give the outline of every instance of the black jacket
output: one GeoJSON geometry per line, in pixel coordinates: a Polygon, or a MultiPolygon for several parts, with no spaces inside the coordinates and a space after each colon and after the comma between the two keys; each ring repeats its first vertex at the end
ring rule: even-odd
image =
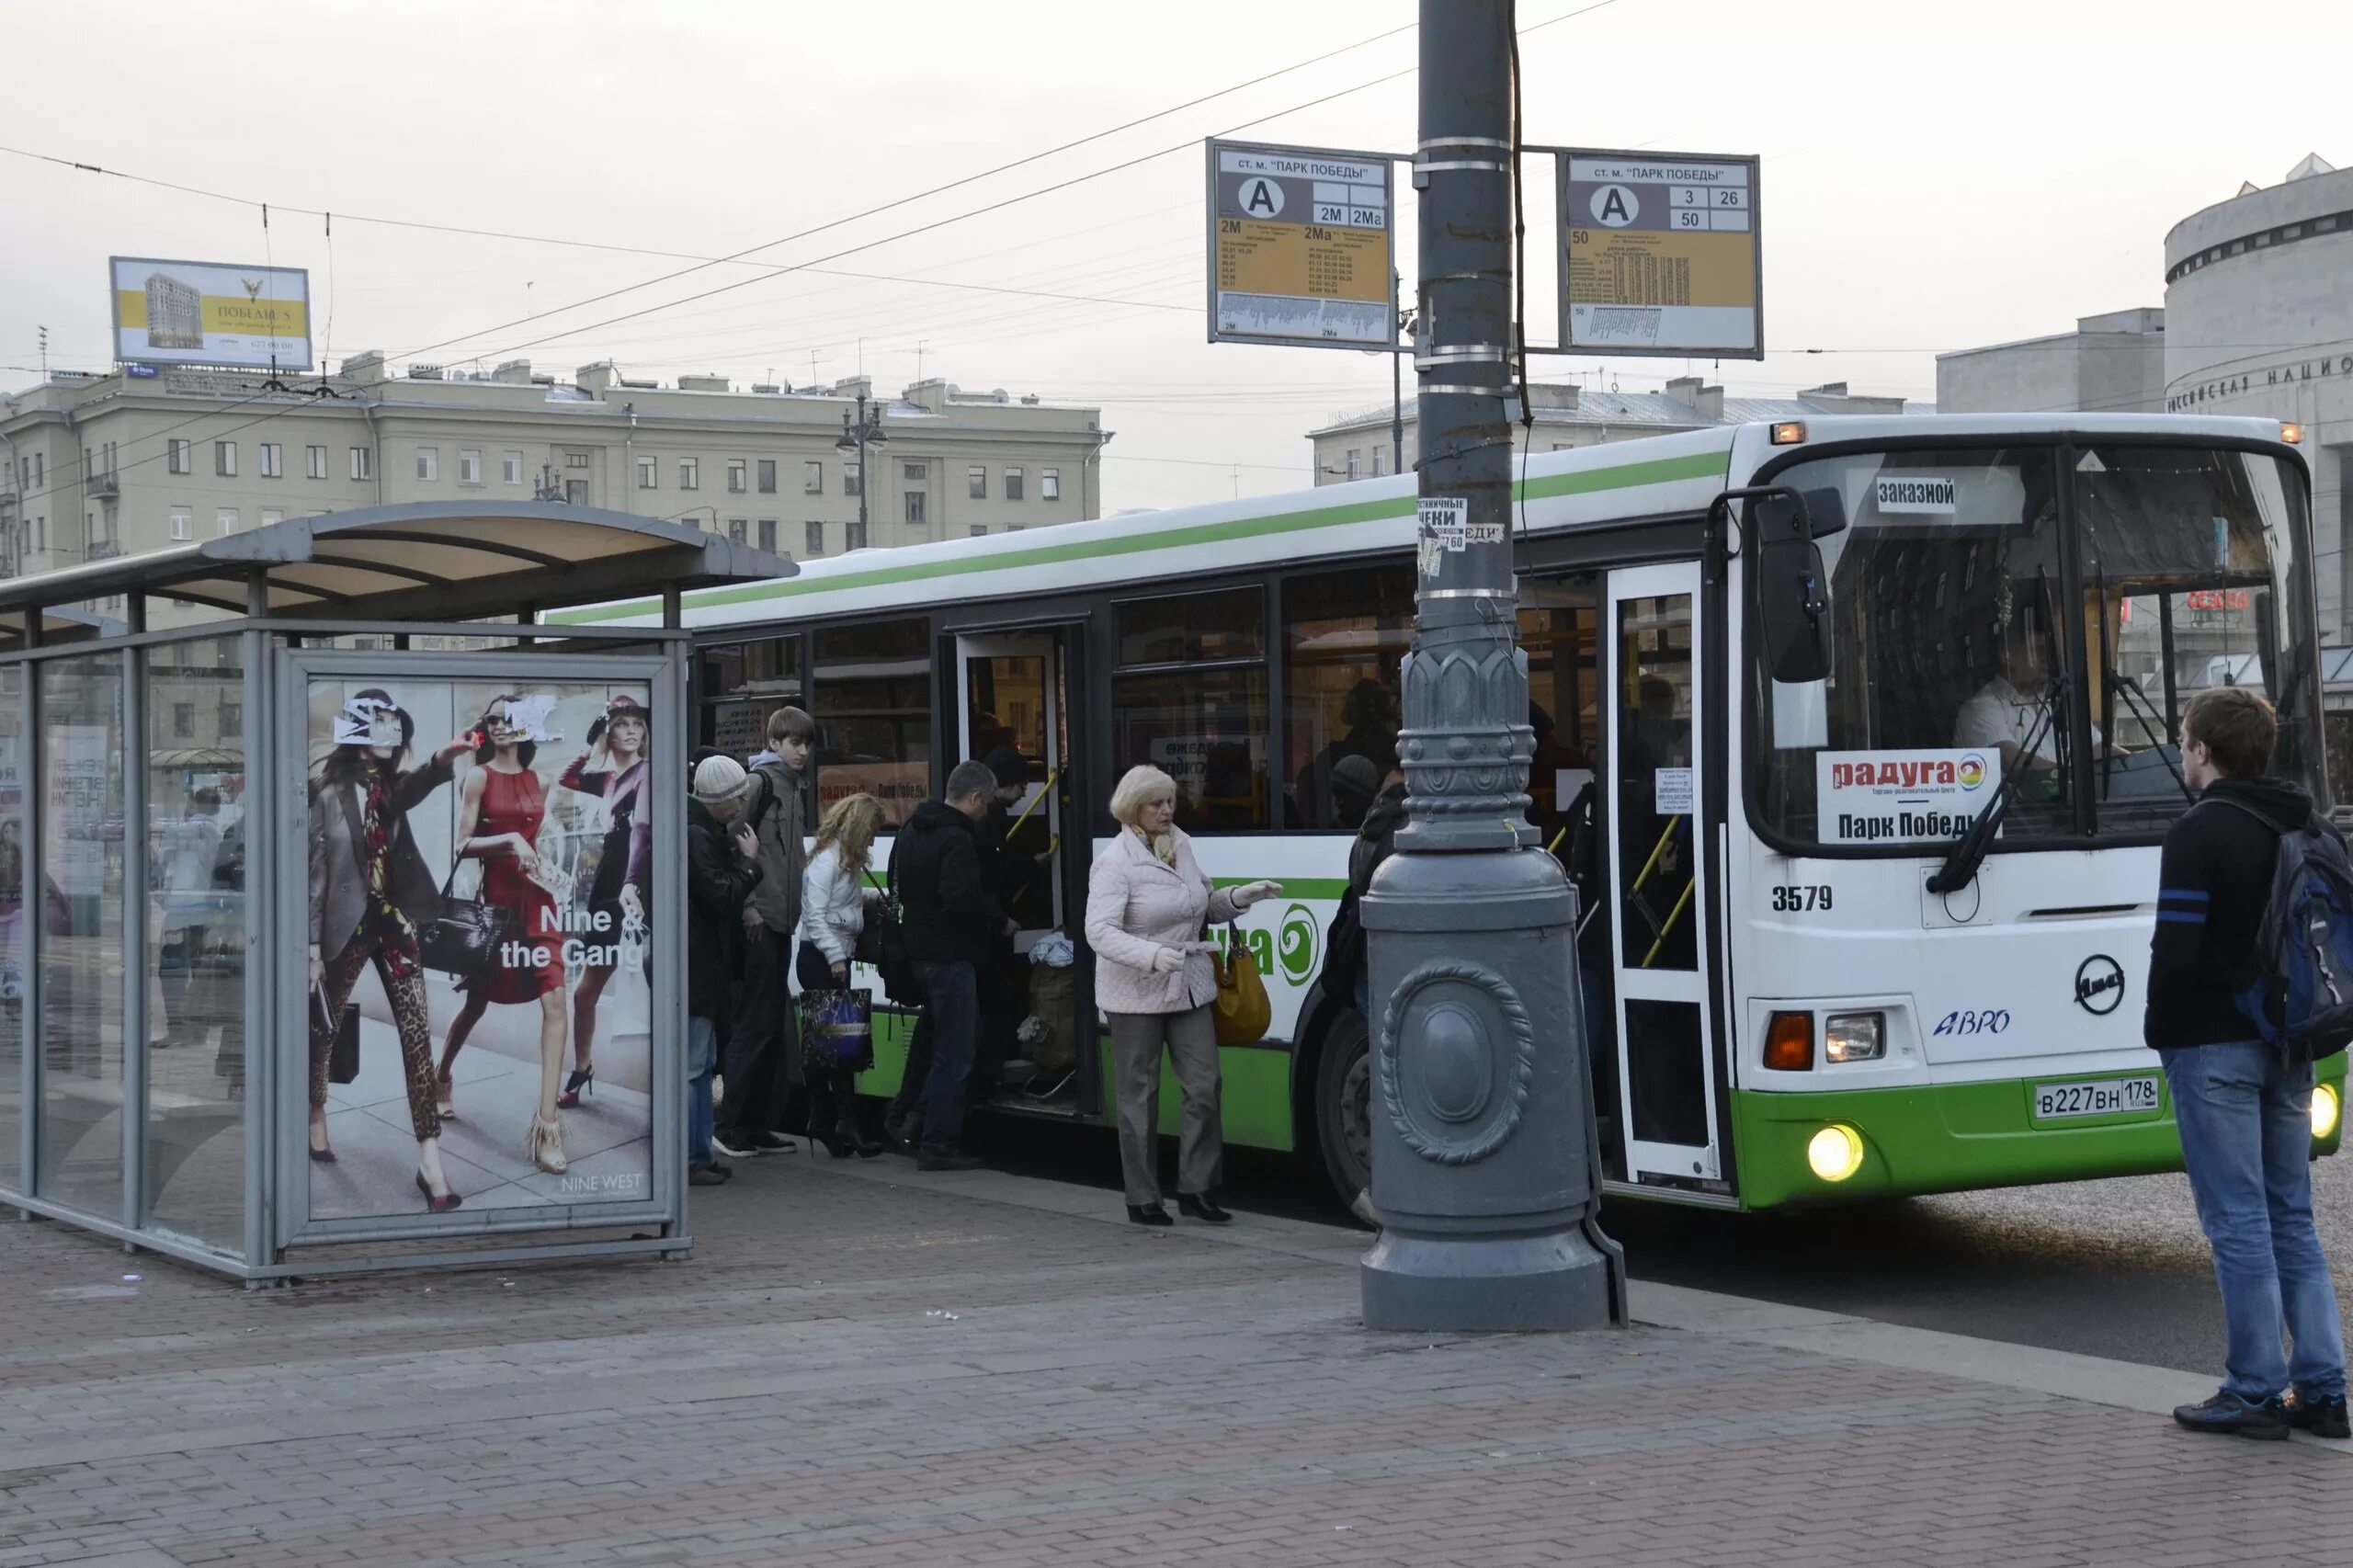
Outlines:
{"type": "Polygon", "coordinates": [[[688,1015],[698,1017],[724,1017],[732,1009],[731,990],[741,971],[744,937],[741,913],[747,898],[762,881],[761,867],[737,855],[726,831],[702,804],[689,800],[688,827],[688,1015]]]}
{"type": "Polygon", "coordinates": [[[1405,784],[1401,780],[1386,786],[1368,809],[1350,851],[1348,883],[1327,933],[1327,956],[1321,981],[1327,999],[1352,1006],[1356,981],[1367,959],[1368,939],[1360,922],[1360,901],[1379,866],[1394,852],[1395,834],[1407,821],[1405,784]]]}
{"type": "Polygon", "coordinates": [[[960,811],[934,800],[921,803],[893,843],[891,863],[891,884],[900,902],[904,937],[910,959],[917,963],[981,962],[988,950],[990,899],[983,879],[973,824],[960,811]]]}
{"type": "Polygon", "coordinates": [[[2279,779],[2218,779],[2169,830],[2164,843],[2144,1019],[2144,1041],[2158,1050],[2254,1039],[2254,1028],[2233,996],[2256,977],[2255,944],[2269,890],[2279,833],[2302,827],[2313,817],[2312,804],[2304,790],[2279,779]]]}

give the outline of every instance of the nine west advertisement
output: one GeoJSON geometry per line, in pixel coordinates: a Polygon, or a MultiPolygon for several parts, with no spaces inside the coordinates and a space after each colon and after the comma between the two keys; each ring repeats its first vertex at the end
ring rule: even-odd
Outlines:
{"type": "Polygon", "coordinates": [[[649,1200],[651,1182],[652,720],[645,684],[321,679],[309,685],[308,991],[310,1218],[314,1221],[649,1200]]]}
{"type": "Polygon", "coordinates": [[[1972,749],[1825,751],[1816,755],[1820,841],[1828,844],[1942,843],[1960,837],[2000,787],[2000,753],[1972,749]]]}

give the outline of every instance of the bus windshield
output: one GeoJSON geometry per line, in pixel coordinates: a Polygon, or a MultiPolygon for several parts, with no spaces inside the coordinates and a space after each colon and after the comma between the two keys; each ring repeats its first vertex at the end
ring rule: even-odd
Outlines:
{"type": "Polygon", "coordinates": [[[2096,441],[2072,445],[1924,449],[1822,458],[1774,476],[1802,492],[1837,491],[1851,528],[1822,541],[1834,598],[1834,675],[1824,682],[1786,686],[1755,676],[1757,825],[1795,846],[1881,846],[1916,855],[1950,843],[2008,778],[2016,790],[2000,836],[2012,846],[2093,833],[2108,838],[2156,836],[2189,802],[2178,759],[2181,711],[2200,689],[2248,685],[2270,697],[2282,716],[2277,771],[2320,794],[2315,636],[2311,623],[2305,477],[2290,460],[2240,450],[2096,441]]]}

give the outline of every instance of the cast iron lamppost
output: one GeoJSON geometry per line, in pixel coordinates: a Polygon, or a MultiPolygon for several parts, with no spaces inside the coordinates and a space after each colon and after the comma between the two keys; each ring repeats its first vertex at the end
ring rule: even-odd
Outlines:
{"type": "Polygon", "coordinates": [[[869,447],[887,445],[889,439],[883,423],[883,404],[873,401],[870,414],[870,400],[863,392],[858,396],[855,420],[848,409],[843,412],[843,433],[834,444],[838,450],[855,453],[858,475],[858,534],[861,544],[870,544],[868,495],[870,477],[866,453],[869,447]]]}
{"type": "Polygon", "coordinates": [[[1371,1329],[1523,1331],[1586,1328],[1623,1319],[1622,1259],[1600,1229],[1589,1073],[1575,971],[1575,894],[1526,819],[1528,770],[1534,753],[1526,653],[1518,647],[1511,529],[1513,444],[1505,404],[1513,380],[1511,0],[1420,0],[1420,45],[1418,426],[1420,436],[1416,633],[1402,674],[1409,821],[1361,904],[1372,981],[1371,1201],[1384,1230],[1359,1269],[1364,1322],[1371,1329]]]}

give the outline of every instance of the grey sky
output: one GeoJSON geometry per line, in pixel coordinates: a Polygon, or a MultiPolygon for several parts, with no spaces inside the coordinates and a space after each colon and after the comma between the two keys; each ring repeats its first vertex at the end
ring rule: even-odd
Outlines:
{"type": "MultiPolygon", "coordinates": [[[[444,362],[525,356],[559,371],[609,357],[631,372],[827,381],[860,368],[892,391],[918,373],[1105,405],[1108,508],[1178,504],[1306,483],[1305,428],[1388,397],[1387,366],[1358,353],[1204,344],[1200,138],[1411,66],[1413,31],[1049,160],[760,254],[768,266],[804,262],[1183,142],[1186,150],[999,211],[819,264],[832,269],[1129,301],[1097,304],[801,273],[597,329],[589,324],[756,275],[723,265],[574,312],[557,307],[694,264],[687,260],[392,228],[358,221],[375,216],[713,256],[779,238],[1201,95],[1415,19],[1411,0],[1201,0],[1184,7],[1054,1],[892,4],[327,3],[151,4],[11,5],[0,143],[217,191],[339,212],[331,251],[320,218],[254,210],[0,154],[0,389],[27,385],[44,324],[54,367],[97,369],[107,357],[104,258],[123,253],[309,267],[317,332],[334,358],[371,347],[444,362]]],[[[2080,0],[1893,6],[1834,0],[1618,0],[1526,39],[1526,122],[1530,142],[1761,153],[1768,359],[1696,369],[1760,394],[1844,378],[1858,388],[1932,396],[1934,351],[2066,329],[2076,315],[2161,301],[2165,230],[2250,178],[2269,185],[2308,152],[2353,161],[2342,97],[2311,65],[2353,53],[2353,9],[2312,6],[2279,23],[2255,10],[2080,0]]],[[[1350,149],[1411,150],[1416,81],[1411,75],[1256,126],[1245,135],[1350,149]]],[[[1552,336],[1549,165],[1530,165],[1530,335],[1552,336]]],[[[1540,360],[1539,377],[1604,374],[1631,391],[1682,371],[1681,362],[1540,360]]],[[[1523,29],[1592,0],[1521,0],[1523,29]]],[[[1401,251],[1411,292],[1411,202],[1401,251]]]]}

